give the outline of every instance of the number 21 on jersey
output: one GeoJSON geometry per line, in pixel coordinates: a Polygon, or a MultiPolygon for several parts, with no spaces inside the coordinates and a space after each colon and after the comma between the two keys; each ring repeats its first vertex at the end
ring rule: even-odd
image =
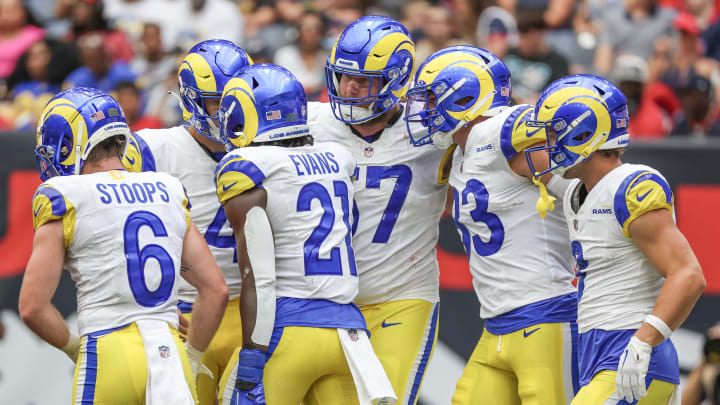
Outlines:
{"type": "MultiPolygon", "coordinates": [[[[336,246],[331,249],[330,258],[323,258],[319,257],[320,248],[335,227],[336,215],[333,200],[325,186],[318,182],[312,182],[303,186],[298,194],[296,212],[311,211],[313,201],[318,200],[323,210],[323,214],[319,223],[304,243],[304,253],[305,275],[309,276],[324,275],[332,275],[343,276],[344,263],[341,258],[340,248],[336,246]]],[[[347,183],[336,179],[333,183],[334,196],[341,201],[342,219],[347,231],[345,239],[349,269],[351,276],[357,276],[354,254],[351,244],[351,231],[350,220],[349,191],[347,183]]]]}

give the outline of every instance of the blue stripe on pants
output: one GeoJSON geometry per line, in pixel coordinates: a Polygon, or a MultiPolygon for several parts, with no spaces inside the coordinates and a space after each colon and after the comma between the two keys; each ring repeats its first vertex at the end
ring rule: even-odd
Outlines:
{"type": "Polygon", "coordinates": [[[87,337],[86,354],[86,359],[85,380],[83,386],[83,394],[81,402],[81,405],[93,405],[94,401],[96,381],[97,379],[97,337],[89,336],[87,337]]]}
{"type": "Polygon", "coordinates": [[[423,355],[414,380],[410,395],[406,404],[413,404],[416,400],[425,371],[434,345],[439,309],[439,304],[435,304],[435,308],[432,315],[431,327],[428,336],[423,355]]]}

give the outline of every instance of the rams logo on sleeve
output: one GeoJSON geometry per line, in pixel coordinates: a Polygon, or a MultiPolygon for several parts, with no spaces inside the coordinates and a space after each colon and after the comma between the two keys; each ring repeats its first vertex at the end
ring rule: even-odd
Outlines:
{"type": "Polygon", "coordinates": [[[224,158],[218,165],[215,176],[218,197],[220,202],[223,203],[236,196],[261,185],[265,177],[264,173],[252,162],[237,155],[231,155],[224,158]]]}
{"type": "Polygon", "coordinates": [[[32,210],[33,208],[33,226],[35,230],[46,223],[55,220],[62,220],[64,233],[65,247],[69,246],[73,239],[75,222],[75,207],[55,188],[46,184],[41,184],[33,197],[32,210]]]}
{"type": "Polygon", "coordinates": [[[643,171],[633,173],[624,179],[617,191],[614,198],[614,205],[616,218],[621,227],[626,237],[630,237],[628,229],[633,220],[648,212],[659,209],[669,209],[672,213],[673,205],[673,194],[671,189],[667,182],[659,174],[649,171],[643,171]]]}
{"type": "Polygon", "coordinates": [[[154,157],[147,143],[138,135],[133,133],[128,139],[129,144],[127,148],[126,153],[123,157],[122,162],[127,171],[132,172],[156,171],[156,166],[154,157]]]}
{"type": "Polygon", "coordinates": [[[503,125],[501,131],[501,148],[506,159],[509,161],[520,152],[527,148],[537,144],[546,142],[546,133],[544,128],[538,127],[528,127],[525,122],[531,118],[534,107],[530,105],[520,106],[508,116],[503,125]]]}

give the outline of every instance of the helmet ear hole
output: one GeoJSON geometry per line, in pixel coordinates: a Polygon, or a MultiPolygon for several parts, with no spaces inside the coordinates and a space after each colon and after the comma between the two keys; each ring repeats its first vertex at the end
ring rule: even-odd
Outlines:
{"type": "Polygon", "coordinates": [[[455,104],[461,106],[465,106],[471,102],[474,98],[475,97],[470,96],[466,96],[464,97],[459,99],[455,101],[455,104]]]}
{"type": "Polygon", "coordinates": [[[62,139],[59,152],[60,154],[60,160],[63,161],[69,157],[69,156],[72,152],[72,146],[73,142],[71,138],[68,136],[64,136],[62,139]]]}
{"type": "Polygon", "coordinates": [[[232,132],[235,133],[242,133],[244,128],[244,124],[239,124],[232,128],[232,132]]]}
{"type": "Polygon", "coordinates": [[[578,142],[582,142],[586,140],[590,135],[590,132],[585,132],[573,137],[574,142],[575,141],[578,142]]]}

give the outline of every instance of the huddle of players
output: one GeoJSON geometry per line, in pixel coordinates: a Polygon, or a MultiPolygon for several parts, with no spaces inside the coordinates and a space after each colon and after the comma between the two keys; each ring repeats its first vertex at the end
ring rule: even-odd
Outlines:
{"type": "Polygon", "coordinates": [[[435,246],[449,181],[452,191],[453,215],[467,254],[486,327],[457,386],[452,404],[672,403],[679,400],[677,355],[668,336],[686,317],[705,286],[701,270],[687,242],[674,224],[672,192],[665,179],[651,167],[621,163],[619,158],[628,142],[626,98],[612,83],[591,75],[568,76],[547,86],[536,106],[510,106],[510,72],[496,56],[482,49],[462,45],[435,52],[418,69],[413,79],[414,47],[407,29],[391,18],[366,16],[347,27],[338,38],[325,66],[330,103],[307,103],[303,88],[288,71],[276,65],[254,65],[245,52],[227,41],[205,41],[192,48],[178,71],[185,125],[130,134],[115,100],[91,88],[61,92],[46,107],[39,124],[36,154],[43,181],[33,200],[35,239],[20,298],[21,317],[36,333],[77,361],[72,403],[212,403],[217,395],[221,404],[324,404],[415,403],[437,336],[439,288],[435,246]],[[79,338],[70,332],[49,302],[64,266],[78,285],[79,338]],[[190,323],[185,351],[178,339],[175,303],[190,323]]]}

